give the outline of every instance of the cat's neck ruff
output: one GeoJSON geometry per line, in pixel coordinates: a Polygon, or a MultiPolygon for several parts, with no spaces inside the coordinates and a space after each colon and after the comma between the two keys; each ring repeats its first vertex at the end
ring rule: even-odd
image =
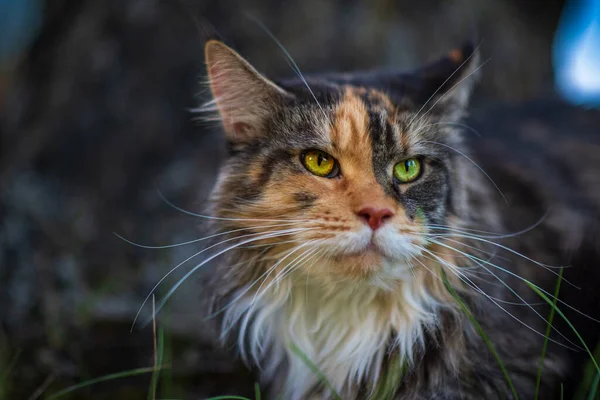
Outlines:
{"type": "MultiPolygon", "coordinates": [[[[404,363],[412,363],[414,352],[425,347],[425,332],[436,327],[438,309],[445,306],[422,273],[410,270],[408,266],[400,265],[405,272],[387,280],[385,286],[376,281],[356,283],[346,281],[323,282],[309,276],[290,275],[259,296],[255,291],[242,288],[235,297],[240,297],[228,310],[225,318],[224,333],[234,324],[240,325],[238,344],[244,359],[258,364],[267,379],[281,368],[287,368],[287,380],[283,389],[286,399],[299,399],[321,380],[298,354],[298,350],[315,364],[338,393],[347,393],[362,384],[373,386],[379,377],[385,357],[393,348],[404,363]]],[[[315,264],[309,268],[313,270],[327,268],[327,265],[315,264]]]]}

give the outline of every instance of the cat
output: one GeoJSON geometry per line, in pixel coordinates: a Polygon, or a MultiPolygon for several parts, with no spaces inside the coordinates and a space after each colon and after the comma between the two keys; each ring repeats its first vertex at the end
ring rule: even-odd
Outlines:
{"type": "Polygon", "coordinates": [[[576,324],[583,338],[593,345],[598,338],[596,282],[600,282],[598,221],[600,201],[600,146],[598,113],[570,108],[555,101],[530,106],[538,116],[510,125],[520,111],[490,113],[491,120],[463,122],[480,68],[476,48],[470,43],[413,72],[365,72],[317,75],[277,81],[266,78],[231,48],[216,39],[205,44],[208,79],[214,99],[199,110],[220,122],[229,149],[210,200],[210,225],[221,241],[220,262],[210,273],[215,312],[222,320],[222,335],[235,343],[242,359],[257,369],[261,383],[273,399],[482,399],[533,398],[536,391],[543,400],[557,396],[562,384],[569,394],[587,354],[578,339],[558,314],[548,336],[550,307],[535,291],[542,291],[551,302],[558,284],[563,285],[556,304],[576,324]],[[549,126],[535,122],[545,118],[570,122],[549,126]],[[541,383],[535,381],[541,364],[541,383]]]}

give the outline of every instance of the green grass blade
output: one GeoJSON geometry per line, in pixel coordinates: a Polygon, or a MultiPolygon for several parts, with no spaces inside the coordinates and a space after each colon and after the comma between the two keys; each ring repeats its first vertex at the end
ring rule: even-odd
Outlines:
{"type": "Polygon", "coordinates": [[[495,349],[492,343],[466,304],[448,281],[445,271],[442,269],[441,271],[444,284],[449,292],[459,305],[462,310],[468,318],[486,345],[492,354],[499,366],[512,393],[515,400],[519,399],[518,395],[506,368],[505,367],[499,355],[495,349]]]}
{"type": "Polygon", "coordinates": [[[261,396],[260,387],[258,383],[259,382],[255,382],[255,387],[254,385],[255,391],[255,400],[261,400],[261,396]]]}
{"type": "Polygon", "coordinates": [[[57,399],[77,390],[102,382],[135,376],[155,372],[155,367],[147,367],[145,368],[141,368],[123,371],[106,375],[83,382],[69,387],[51,395],[46,400],[53,400],[57,399]]]}
{"type": "Polygon", "coordinates": [[[408,367],[407,363],[401,360],[399,353],[395,353],[392,359],[389,360],[388,366],[385,372],[378,382],[372,394],[369,399],[374,400],[387,399],[391,399],[395,397],[395,395],[400,387],[403,379],[408,367]]]}
{"type": "Polygon", "coordinates": [[[324,375],[312,361],[294,344],[292,344],[291,349],[294,354],[300,358],[319,379],[331,392],[333,396],[336,400],[342,400],[341,396],[337,393],[333,387],[329,382],[324,375]]]}
{"type": "Polygon", "coordinates": [[[541,379],[543,368],[543,362],[545,358],[553,321],[555,313],[556,306],[561,284],[563,275],[563,268],[561,268],[559,272],[555,289],[553,304],[551,308],[544,340],[541,357],[536,380],[536,386],[535,391],[534,400],[537,400],[539,396],[539,391],[541,383],[541,379]]]}
{"type": "Polygon", "coordinates": [[[4,398],[8,395],[9,389],[8,379],[17,363],[22,351],[21,349],[18,349],[14,356],[10,360],[5,370],[0,372],[0,399],[4,398]]]}
{"type": "Polygon", "coordinates": [[[164,330],[161,328],[158,329],[157,347],[154,367],[155,371],[153,372],[151,382],[150,389],[148,395],[148,400],[155,400],[156,396],[157,388],[159,380],[161,368],[159,367],[163,362],[164,340],[164,330]]]}
{"type": "MultiPolygon", "coordinates": [[[[600,368],[594,356],[585,342],[579,333],[575,328],[570,321],[557,306],[552,307],[555,309],[557,314],[565,321],[578,338],[589,355],[598,373],[600,373],[600,368]]],[[[553,301],[535,285],[527,280],[523,281],[533,290],[545,301],[552,306],[553,305],[553,301]]]]}
{"type": "Polygon", "coordinates": [[[596,373],[594,380],[590,388],[589,394],[588,396],[588,400],[592,400],[597,399],[596,395],[598,390],[598,386],[600,382],[600,373],[596,373]]]}
{"type": "MultiPolygon", "coordinates": [[[[591,360],[589,360],[586,365],[584,369],[583,377],[580,381],[580,383],[577,389],[574,399],[578,400],[589,399],[596,399],[598,392],[598,386],[600,382],[600,373],[597,372],[591,360]],[[588,395],[586,398],[586,394],[588,395]]],[[[595,348],[594,353],[594,357],[596,360],[600,360],[600,343],[598,343],[595,348]]]]}

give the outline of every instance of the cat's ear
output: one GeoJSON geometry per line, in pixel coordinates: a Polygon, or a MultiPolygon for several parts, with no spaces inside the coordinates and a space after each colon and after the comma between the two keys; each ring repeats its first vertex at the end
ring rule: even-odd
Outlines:
{"type": "Polygon", "coordinates": [[[439,113],[452,116],[461,116],[468,105],[470,97],[477,79],[480,66],[478,49],[470,42],[461,47],[451,51],[444,57],[418,70],[415,74],[420,83],[418,103],[425,109],[430,109],[434,113],[439,113]]]}
{"type": "Polygon", "coordinates": [[[210,86],[214,98],[213,102],[218,110],[228,140],[243,144],[264,133],[266,119],[283,100],[292,96],[263,76],[236,52],[218,40],[209,40],[205,46],[205,56],[210,86]]]}

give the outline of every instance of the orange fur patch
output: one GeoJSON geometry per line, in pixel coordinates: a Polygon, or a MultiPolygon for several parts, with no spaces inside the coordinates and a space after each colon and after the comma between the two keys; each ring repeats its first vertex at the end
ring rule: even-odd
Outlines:
{"type": "Polygon", "coordinates": [[[448,58],[455,63],[459,63],[463,61],[464,57],[463,52],[459,49],[454,49],[448,53],[448,58]]]}

